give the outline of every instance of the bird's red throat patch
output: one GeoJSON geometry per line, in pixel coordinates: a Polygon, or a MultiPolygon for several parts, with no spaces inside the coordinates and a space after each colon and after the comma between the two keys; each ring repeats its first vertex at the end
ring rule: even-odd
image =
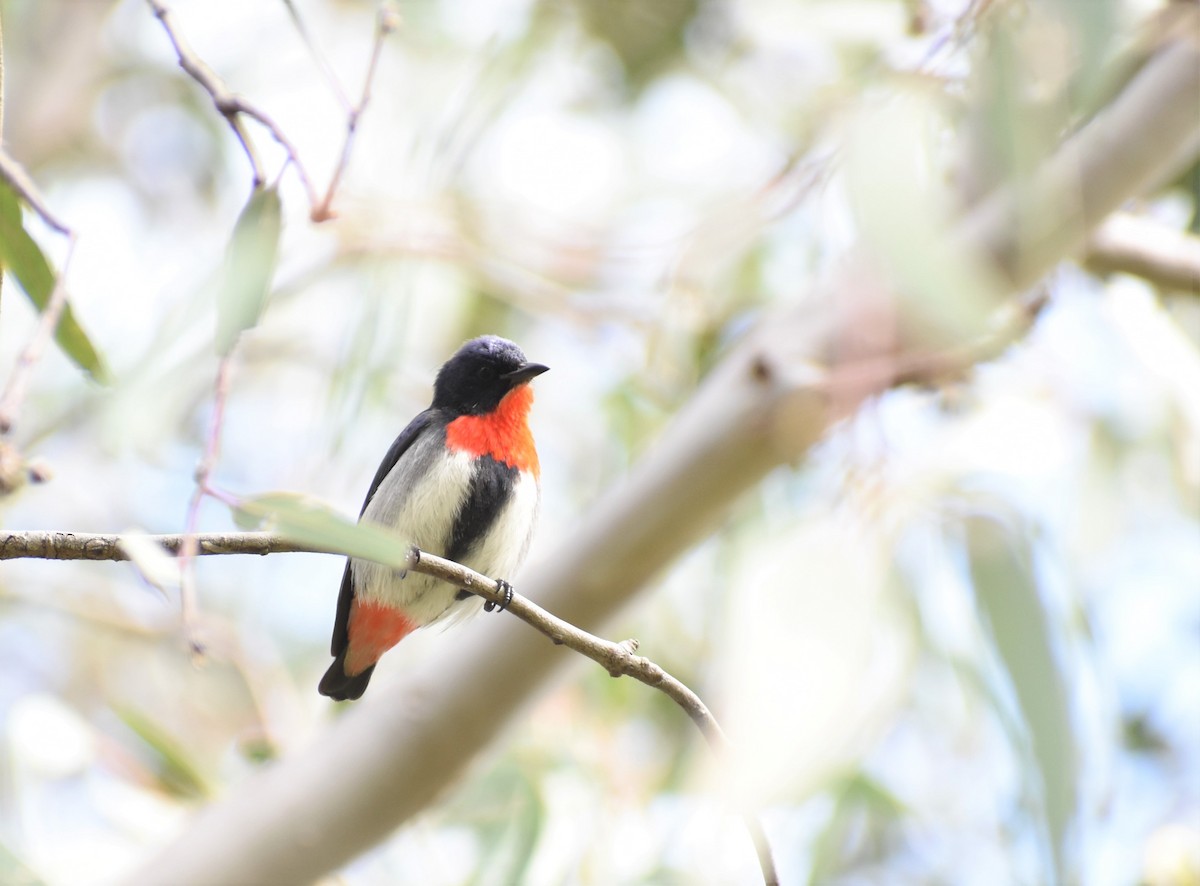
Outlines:
{"type": "Polygon", "coordinates": [[[361,602],[356,598],[351,605],[348,626],[349,643],[343,671],[349,676],[356,676],[377,662],[382,655],[419,626],[397,608],[370,602],[361,602]]]}
{"type": "Polygon", "coordinates": [[[451,421],[446,427],[446,444],[452,450],[467,452],[474,456],[487,455],[520,471],[529,471],[538,476],[540,468],[532,434],[527,424],[527,417],[533,401],[533,393],[528,384],[522,384],[504,396],[495,410],[488,414],[462,416],[451,421]]]}

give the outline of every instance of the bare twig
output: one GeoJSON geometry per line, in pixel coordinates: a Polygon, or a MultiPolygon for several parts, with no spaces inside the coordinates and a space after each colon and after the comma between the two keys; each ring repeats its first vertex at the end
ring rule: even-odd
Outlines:
{"type": "MultiPolygon", "coordinates": [[[[357,104],[347,110],[346,132],[339,160],[322,201],[311,210],[312,221],[319,222],[332,218],[331,204],[349,161],[354,139],[361,116],[370,100],[372,87],[385,39],[398,25],[398,15],[386,2],[378,11],[375,38],[360,98],[357,104]]],[[[289,1],[287,6],[293,10],[293,16],[299,21],[289,1]]],[[[337,92],[344,99],[344,95],[338,87],[337,92]]]]}
{"type": "MultiPolygon", "coordinates": [[[[0,531],[0,560],[29,559],[108,561],[126,561],[131,559],[121,546],[122,536],[118,534],[100,534],[45,531],[0,531]]],[[[264,555],[274,553],[301,552],[336,553],[331,550],[323,551],[309,546],[296,544],[280,536],[265,532],[201,533],[190,536],[196,545],[195,556],[231,555],[264,555]]],[[[184,534],[144,535],[147,540],[160,545],[170,552],[179,553],[189,535],[184,534]]]]}
{"type": "Polygon", "coordinates": [[[0,146],[0,175],[9,185],[38,215],[51,228],[67,237],[73,236],[72,230],[53,213],[34,182],[21,165],[0,146]]]}
{"type": "Polygon", "coordinates": [[[1140,277],[1160,288],[1200,294],[1200,238],[1186,234],[1155,221],[1128,214],[1115,214],[1099,227],[1090,239],[1084,265],[1097,273],[1126,273],[1140,277]]]}
{"type": "MultiPolygon", "coordinates": [[[[638,642],[632,639],[617,643],[595,636],[552,614],[514,592],[509,602],[497,581],[457,563],[422,551],[414,547],[411,551],[408,568],[435,577],[476,594],[493,603],[503,606],[514,615],[549,638],[557,645],[564,645],[601,665],[613,677],[627,676],[663,692],[685,712],[697,727],[719,759],[725,761],[731,749],[728,738],[711,712],[697,694],[654,662],[636,654],[638,642]]],[[[773,886],[779,882],[768,840],[756,816],[744,812],[743,819],[754,844],[765,884],[773,886]]]]}
{"type": "Polygon", "coordinates": [[[198,627],[194,559],[200,551],[196,533],[200,506],[205,496],[213,493],[209,480],[218,458],[226,402],[228,397],[231,358],[227,355],[220,359],[214,391],[213,410],[204,451],[195,471],[195,488],[189,502],[182,541],[177,549],[179,562],[181,619],[193,656],[203,656],[204,649],[197,632],[198,627]]]}
{"type": "MultiPolygon", "coordinates": [[[[731,751],[729,740],[714,716],[697,694],[650,659],[635,654],[639,644],[633,638],[619,643],[597,637],[554,615],[514,591],[510,601],[499,582],[465,566],[411,547],[406,569],[429,575],[471,592],[505,609],[558,645],[563,645],[599,664],[613,677],[627,676],[661,691],[681,708],[695,724],[715,754],[723,761],[731,751]]],[[[129,560],[120,536],[53,532],[0,532],[0,560],[26,558],[69,560],[129,560]]],[[[172,552],[178,552],[181,563],[185,556],[296,552],[339,553],[333,550],[297,545],[278,535],[261,532],[248,533],[161,535],[147,537],[172,552]]],[[[754,843],[765,883],[771,885],[779,883],[766,834],[755,816],[744,813],[745,824],[754,843]]]]}
{"type": "Polygon", "coordinates": [[[286,152],[289,164],[293,166],[307,193],[310,205],[316,206],[317,194],[294,145],[275,121],[255,105],[232,92],[224,82],[192,49],[179,32],[170,8],[160,0],[146,0],[149,6],[162,25],[175,51],[180,67],[209,94],[217,111],[226,119],[246,154],[251,166],[254,188],[265,183],[265,174],[256,150],[241,120],[242,115],[252,119],[264,127],[286,152]]]}

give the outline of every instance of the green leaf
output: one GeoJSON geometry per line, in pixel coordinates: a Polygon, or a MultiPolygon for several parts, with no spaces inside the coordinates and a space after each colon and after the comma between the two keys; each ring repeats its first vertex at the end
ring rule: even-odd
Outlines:
{"type": "Polygon", "coordinates": [[[1065,679],[1053,646],[1051,628],[1039,596],[1028,539],[1012,535],[1000,522],[979,516],[968,521],[966,528],[971,572],[981,616],[1010,679],[1028,732],[1041,790],[1043,811],[1058,871],[1056,879],[1060,882],[1071,881],[1063,869],[1067,855],[1065,840],[1077,803],[1077,757],[1065,679]]]}
{"type": "MultiPolygon", "coordinates": [[[[0,267],[6,268],[39,311],[44,310],[49,301],[55,285],[55,274],[41,250],[23,227],[21,209],[16,195],[4,180],[0,180],[0,267]]],[[[59,346],[68,357],[100,383],[108,383],[110,376],[105,363],[74,316],[70,304],[64,307],[54,336],[59,346]]]]}
{"type": "Polygon", "coordinates": [[[218,295],[218,318],[215,344],[218,355],[227,356],[232,350],[242,332],[256,325],[263,310],[277,262],[281,227],[281,202],[277,188],[256,189],[239,217],[227,251],[225,267],[218,295]]]}
{"type": "Polygon", "coordinates": [[[192,762],[184,746],[159,725],[137,710],[115,705],[113,710],[121,720],[146,746],[153,753],[157,767],[157,774],[163,788],[179,796],[193,798],[208,798],[214,794],[212,786],[196,764],[192,762]]]}
{"type": "Polygon", "coordinates": [[[378,526],[353,522],[319,500],[294,493],[267,493],[244,501],[233,512],[238,525],[244,528],[264,528],[278,533],[299,544],[336,551],[402,569],[408,566],[409,542],[378,526]]]}

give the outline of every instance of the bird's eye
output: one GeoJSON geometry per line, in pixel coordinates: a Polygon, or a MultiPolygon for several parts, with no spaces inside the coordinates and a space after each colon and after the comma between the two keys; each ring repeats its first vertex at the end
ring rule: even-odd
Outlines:
{"type": "Polygon", "coordinates": [[[495,371],[491,366],[483,365],[477,371],[477,375],[480,379],[487,380],[495,379],[495,371]]]}

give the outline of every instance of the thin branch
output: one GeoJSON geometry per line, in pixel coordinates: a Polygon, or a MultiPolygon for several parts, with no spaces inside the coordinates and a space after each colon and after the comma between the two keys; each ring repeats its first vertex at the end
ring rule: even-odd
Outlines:
{"type": "MultiPolygon", "coordinates": [[[[370,99],[372,87],[385,40],[398,26],[399,16],[389,4],[383,3],[378,11],[375,38],[359,101],[355,106],[348,108],[346,130],[339,161],[333,173],[323,200],[312,209],[311,217],[314,222],[321,222],[333,217],[331,205],[344,173],[348,166],[354,140],[360,119],[370,99]]],[[[285,0],[294,17],[299,22],[291,3],[285,0]]],[[[339,88],[338,93],[344,99],[344,95],[339,88]]]]}
{"type": "MultiPolygon", "coordinates": [[[[634,638],[618,643],[595,636],[554,615],[514,591],[505,609],[558,645],[562,645],[601,665],[613,678],[627,676],[664,693],[688,715],[719,759],[726,759],[731,749],[729,740],[713,714],[697,694],[650,659],[635,654],[639,644],[634,638]]],[[[121,561],[130,559],[121,543],[121,536],[55,532],[8,532],[0,532],[0,560],[24,558],[121,561]]],[[[261,532],[214,534],[154,535],[147,538],[178,554],[182,564],[184,556],[276,553],[289,552],[338,553],[337,551],[293,544],[282,536],[261,532]]],[[[492,603],[505,606],[507,596],[499,582],[458,563],[414,548],[409,551],[406,569],[428,575],[475,594],[492,603]]],[[[765,884],[772,886],[779,883],[766,834],[755,816],[747,813],[742,816],[756,849],[765,884]]]]}
{"type": "Polygon", "coordinates": [[[73,237],[73,231],[53,213],[33,180],[19,163],[0,145],[0,175],[8,184],[38,215],[51,228],[67,237],[73,237]]]}
{"type": "Polygon", "coordinates": [[[261,186],[266,179],[261,162],[241,120],[242,115],[261,124],[284,149],[307,193],[310,205],[316,206],[317,194],[294,145],[274,120],[256,106],[232,92],[222,79],[194,51],[184,39],[176,25],[170,8],[160,0],[146,0],[154,15],[158,18],[172,45],[181,68],[209,94],[217,111],[226,119],[246,154],[251,166],[254,188],[261,186]]]}
{"type": "Polygon", "coordinates": [[[1098,228],[1089,241],[1084,263],[1086,267],[1098,273],[1126,273],[1140,277],[1160,289],[1200,294],[1200,239],[1153,220],[1123,213],[1114,215],[1098,228]]]}
{"type": "MultiPolygon", "coordinates": [[[[0,531],[0,561],[16,559],[40,559],[74,561],[128,561],[130,557],[121,546],[122,536],[118,534],[103,534],[42,531],[0,531]]],[[[301,552],[336,553],[332,550],[320,550],[311,546],[296,544],[275,534],[264,532],[201,533],[190,536],[196,542],[196,556],[241,555],[260,555],[301,552]]],[[[143,537],[176,554],[180,552],[189,535],[183,534],[147,535],[143,537]]]]}
{"type": "Polygon", "coordinates": [[[220,359],[214,390],[213,410],[204,451],[195,471],[195,488],[189,502],[182,541],[178,548],[181,615],[184,631],[194,656],[203,656],[203,646],[197,634],[198,610],[195,577],[194,559],[200,551],[196,534],[200,506],[205,496],[213,493],[209,480],[218,458],[226,404],[229,395],[231,359],[227,354],[220,359]]]}
{"type": "MultiPolygon", "coordinates": [[[[650,659],[636,655],[638,641],[634,638],[617,643],[595,636],[548,612],[514,591],[505,609],[558,644],[563,645],[604,667],[612,677],[627,676],[663,692],[689,716],[720,760],[726,760],[731,750],[730,742],[714,716],[697,694],[650,659]]],[[[506,602],[506,595],[498,582],[457,563],[422,551],[414,547],[410,553],[408,569],[435,577],[476,594],[502,607],[506,602]]],[[[745,813],[743,819],[754,844],[765,884],[775,886],[779,883],[769,844],[757,816],[745,813]]]]}

